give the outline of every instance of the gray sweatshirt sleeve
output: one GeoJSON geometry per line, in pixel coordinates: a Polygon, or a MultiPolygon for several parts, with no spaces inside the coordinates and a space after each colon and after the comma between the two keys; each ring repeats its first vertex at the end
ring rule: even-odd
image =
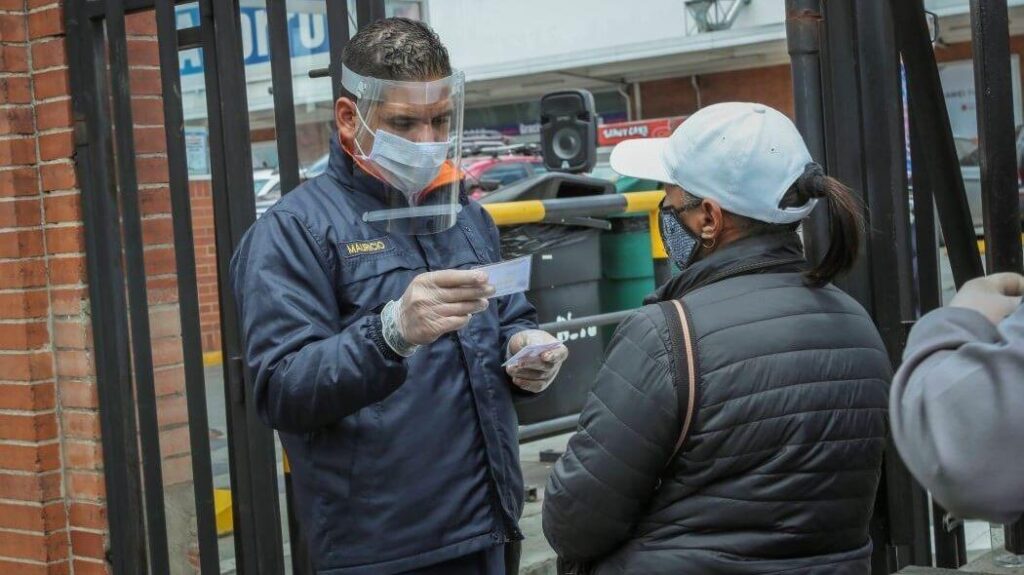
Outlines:
{"type": "Polygon", "coordinates": [[[1013,522],[1024,512],[1024,332],[1024,306],[996,327],[979,313],[964,308],[944,308],[926,315],[912,330],[904,356],[904,362],[895,379],[890,397],[890,409],[894,439],[901,455],[914,475],[950,512],[959,517],[980,518],[999,523],[1013,522]]]}

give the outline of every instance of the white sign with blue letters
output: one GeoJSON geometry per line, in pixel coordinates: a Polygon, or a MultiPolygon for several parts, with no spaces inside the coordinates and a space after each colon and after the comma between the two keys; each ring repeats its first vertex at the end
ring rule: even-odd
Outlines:
{"type": "MultiPolygon", "coordinates": [[[[326,15],[322,12],[294,12],[288,14],[288,23],[291,58],[320,54],[327,54],[329,50],[326,15]]],[[[270,63],[270,53],[267,11],[263,8],[242,6],[240,10],[240,19],[244,61],[247,68],[256,64],[270,63]]],[[[180,73],[184,77],[203,73],[203,54],[197,50],[188,50],[179,55],[180,73]]],[[[199,7],[194,5],[176,7],[178,28],[185,28],[199,25],[199,7]]]]}

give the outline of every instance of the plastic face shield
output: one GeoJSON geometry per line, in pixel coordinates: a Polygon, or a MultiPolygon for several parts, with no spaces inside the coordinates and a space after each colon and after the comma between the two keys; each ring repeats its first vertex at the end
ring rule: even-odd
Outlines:
{"type": "Polygon", "coordinates": [[[362,216],[364,221],[386,232],[419,235],[442,232],[454,226],[462,207],[459,200],[461,175],[460,169],[464,95],[464,75],[459,71],[445,78],[423,82],[384,80],[360,75],[343,66],[342,85],[356,97],[357,127],[353,152],[360,167],[386,184],[382,208],[364,212],[362,216]]]}

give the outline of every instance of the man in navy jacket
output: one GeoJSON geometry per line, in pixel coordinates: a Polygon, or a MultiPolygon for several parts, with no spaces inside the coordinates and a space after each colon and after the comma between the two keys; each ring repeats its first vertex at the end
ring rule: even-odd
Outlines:
{"type": "Polygon", "coordinates": [[[298,515],[318,574],[408,573],[504,573],[504,546],[523,538],[518,526],[524,496],[512,394],[542,391],[554,378],[568,351],[560,345],[532,363],[505,370],[503,361],[524,346],[558,341],[536,328],[535,311],[521,294],[495,298],[486,274],[472,269],[501,259],[495,224],[478,204],[468,202],[459,180],[457,147],[462,115],[462,75],[450,67],[447,52],[434,32],[423,23],[394,18],[375,22],[359,32],[345,47],[343,84],[350,95],[336,101],[337,138],[332,138],[329,169],[285,196],[249,229],[231,263],[231,284],[237,299],[254,400],[261,418],[278,431],[291,464],[298,515]]]}

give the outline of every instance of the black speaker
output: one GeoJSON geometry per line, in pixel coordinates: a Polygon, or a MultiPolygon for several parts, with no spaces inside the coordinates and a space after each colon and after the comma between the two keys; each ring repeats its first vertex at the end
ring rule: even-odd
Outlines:
{"type": "Polygon", "coordinates": [[[547,94],[541,98],[541,140],[545,167],[549,170],[573,173],[591,172],[596,163],[596,134],[597,120],[593,95],[588,90],[566,90],[547,94]]]}

